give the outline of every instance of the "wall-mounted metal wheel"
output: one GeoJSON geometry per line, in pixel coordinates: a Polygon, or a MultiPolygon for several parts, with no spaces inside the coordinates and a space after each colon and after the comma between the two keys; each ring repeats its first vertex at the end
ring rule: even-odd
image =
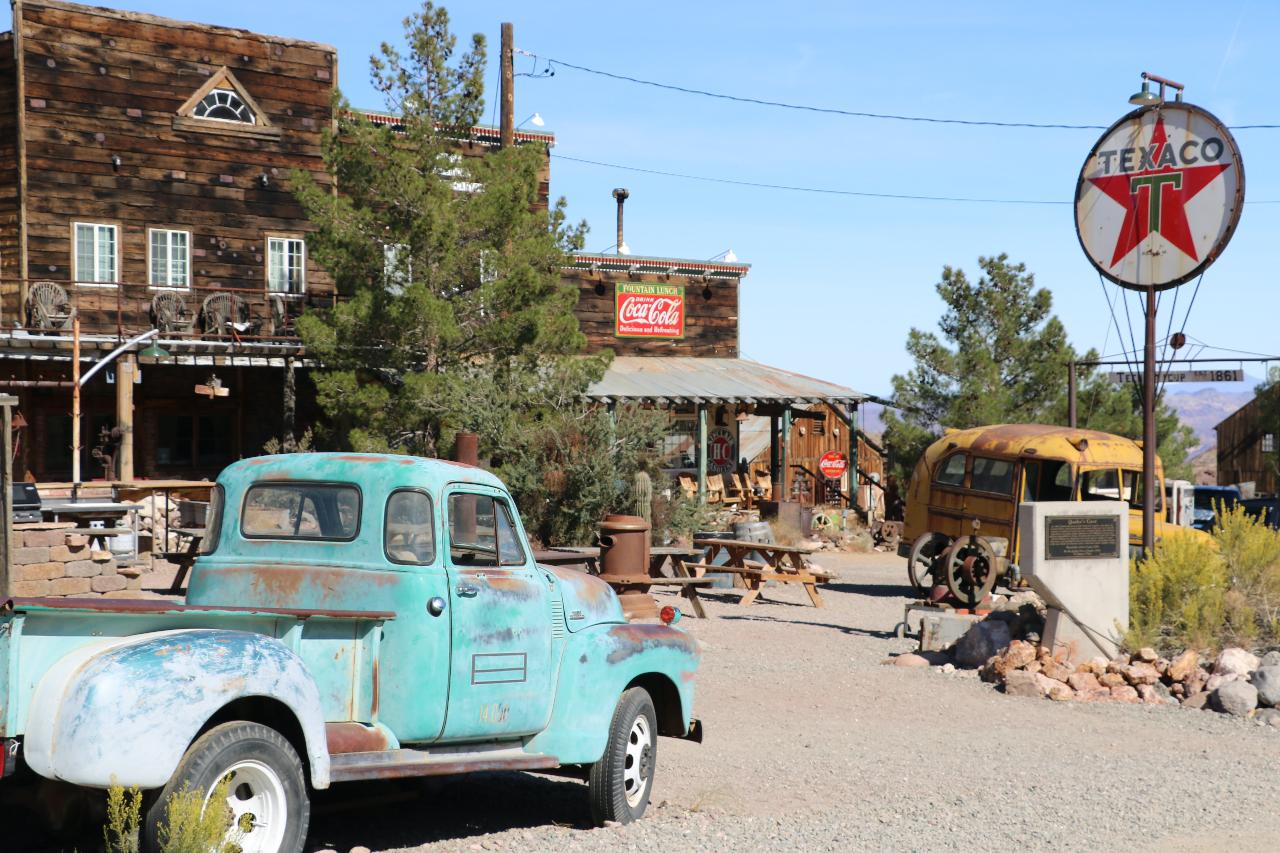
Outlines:
{"type": "Polygon", "coordinates": [[[983,538],[974,536],[956,541],[950,548],[946,561],[946,580],[949,591],[964,607],[975,608],[991,593],[997,578],[996,564],[997,560],[994,550],[983,538]]]}
{"type": "Polygon", "coordinates": [[[947,536],[939,533],[926,533],[919,536],[913,545],[908,558],[907,572],[909,581],[917,593],[923,597],[927,597],[935,584],[936,570],[939,566],[939,558],[944,553],[951,541],[947,536]]]}

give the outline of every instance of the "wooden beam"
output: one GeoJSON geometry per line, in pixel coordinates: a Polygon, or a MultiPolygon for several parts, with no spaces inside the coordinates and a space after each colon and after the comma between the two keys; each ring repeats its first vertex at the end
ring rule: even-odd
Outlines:
{"type": "Polygon", "coordinates": [[[501,73],[501,104],[500,145],[504,148],[514,145],[514,80],[513,59],[514,47],[513,24],[505,21],[501,26],[501,51],[500,55],[501,73]]]}
{"type": "Polygon", "coordinates": [[[697,408],[698,428],[698,451],[697,455],[698,473],[698,500],[700,504],[705,504],[707,499],[707,453],[708,435],[707,412],[705,404],[699,404],[697,408]]]}
{"type": "Polygon", "coordinates": [[[112,478],[131,482],[134,478],[134,417],[133,388],[136,371],[136,356],[128,352],[120,357],[117,364],[116,387],[116,424],[120,431],[120,441],[116,453],[116,471],[108,474],[112,478]]]}

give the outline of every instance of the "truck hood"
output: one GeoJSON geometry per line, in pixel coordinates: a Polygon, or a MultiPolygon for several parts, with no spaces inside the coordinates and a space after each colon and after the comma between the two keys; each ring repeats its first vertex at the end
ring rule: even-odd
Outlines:
{"type": "Polygon", "coordinates": [[[586,573],[563,567],[542,567],[556,577],[562,600],[565,621],[569,631],[574,632],[603,623],[624,623],[625,619],[620,602],[608,584],[586,573]]]}

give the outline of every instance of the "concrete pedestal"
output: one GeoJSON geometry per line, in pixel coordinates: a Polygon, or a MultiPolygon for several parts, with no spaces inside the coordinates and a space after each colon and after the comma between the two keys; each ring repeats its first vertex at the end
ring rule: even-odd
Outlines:
{"type": "Polygon", "coordinates": [[[1021,570],[1048,607],[1043,644],[1053,649],[1059,644],[1076,647],[1074,657],[1081,660],[1098,654],[1114,658],[1129,620],[1128,503],[1116,501],[1021,503],[1019,510],[1019,553],[1021,570]]]}

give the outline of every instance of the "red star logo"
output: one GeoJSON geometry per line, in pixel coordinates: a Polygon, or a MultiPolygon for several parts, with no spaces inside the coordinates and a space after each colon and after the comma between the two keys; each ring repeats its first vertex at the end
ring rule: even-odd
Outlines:
{"type": "Polygon", "coordinates": [[[1089,179],[1101,191],[1126,209],[1110,266],[1114,267],[1152,232],[1158,232],[1173,245],[1194,260],[1199,260],[1184,208],[1188,202],[1229,167],[1230,163],[1179,167],[1169,164],[1176,161],[1171,152],[1166,154],[1169,145],[1162,117],[1157,117],[1150,144],[1145,150],[1141,164],[1159,164],[1166,159],[1165,165],[1089,179]]]}

